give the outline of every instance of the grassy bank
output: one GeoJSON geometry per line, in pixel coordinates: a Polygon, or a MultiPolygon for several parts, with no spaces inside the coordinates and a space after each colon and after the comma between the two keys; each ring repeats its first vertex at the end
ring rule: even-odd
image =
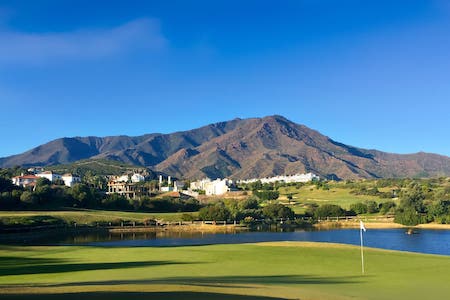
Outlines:
{"type": "MultiPolygon", "coordinates": [[[[155,219],[167,221],[180,221],[183,213],[148,213],[130,212],[116,211],[94,210],[86,209],[84,210],[56,211],[0,211],[0,221],[5,225],[33,225],[41,222],[46,222],[50,225],[59,222],[70,224],[74,223],[91,225],[100,222],[116,222],[120,221],[129,222],[142,222],[147,219],[155,219]]],[[[197,213],[190,213],[195,215],[197,213]]]]}
{"type": "Polygon", "coordinates": [[[192,299],[373,299],[401,299],[446,298],[450,292],[448,281],[450,274],[450,257],[370,249],[365,251],[366,275],[361,276],[359,247],[331,244],[292,242],[184,247],[139,248],[53,247],[0,247],[0,299],[192,299]]]}

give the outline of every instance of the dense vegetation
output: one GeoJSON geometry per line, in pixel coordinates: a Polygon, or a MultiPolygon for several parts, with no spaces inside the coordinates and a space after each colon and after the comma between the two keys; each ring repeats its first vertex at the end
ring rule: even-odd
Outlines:
{"type": "MultiPolygon", "coordinates": [[[[0,210],[21,210],[44,209],[51,210],[67,208],[84,208],[149,212],[188,212],[199,211],[198,220],[232,220],[244,222],[260,219],[292,219],[295,215],[311,217],[315,219],[372,214],[395,215],[395,222],[408,225],[432,222],[450,224],[450,178],[422,179],[387,179],[335,182],[331,181],[318,181],[307,183],[262,183],[258,181],[237,186],[242,190],[250,191],[246,200],[221,199],[201,205],[195,198],[158,197],[154,196],[131,200],[116,194],[106,196],[106,177],[96,174],[96,170],[85,170],[82,183],[69,188],[58,182],[51,183],[45,179],[39,179],[34,189],[20,188],[12,184],[10,178],[27,170],[18,167],[0,170],[0,210]],[[313,197],[305,199],[306,194],[319,195],[326,200],[315,201],[313,197]],[[350,201],[337,197],[335,201],[327,201],[334,197],[346,194],[350,201]],[[282,204],[287,200],[287,205],[282,204]]],[[[154,180],[145,183],[152,189],[156,184],[154,180]]]]}
{"type": "Polygon", "coordinates": [[[242,190],[252,190],[253,194],[265,200],[274,199],[266,195],[276,195],[280,200],[284,197],[295,207],[301,206],[304,215],[319,219],[330,217],[337,217],[372,214],[395,215],[395,222],[406,225],[415,225],[422,223],[435,222],[445,224],[450,224],[450,179],[446,178],[424,179],[385,179],[335,182],[331,181],[318,181],[310,183],[267,183],[263,184],[259,181],[241,185],[242,190]],[[323,203],[322,199],[327,201],[331,199],[337,199],[329,203],[323,203]],[[322,197],[316,201],[313,197],[322,197]]]}

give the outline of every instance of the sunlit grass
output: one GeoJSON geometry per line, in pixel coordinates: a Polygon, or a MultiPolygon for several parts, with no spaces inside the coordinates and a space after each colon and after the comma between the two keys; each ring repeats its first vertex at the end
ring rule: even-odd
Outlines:
{"type": "Polygon", "coordinates": [[[236,295],[246,295],[243,299],[260,299],[251,297],[260,296],[293,299],[444,299],[450,294],[450,287],[447,282],[450,275],[450,258],[443,256],[427,255],[372,249],[365,250],[366,274],[361,276],[359,247],[316,243],[282,242],[278,243],[150,248],[146,247],[126,248],[66,247],[0,247],[0,299],[12,299],[3,293],[19,293],[18,299],[43,299],[63,292],[62,299],[74,294],[85,299],[119,299],[118,294],[125,299],[204,299],[205,293],[211,293],[211,299],[239,299],[236,295]],[[29,293],[44,293],[33,298],[29,293]]]}
{"type": "Polygon", "coordinates": [[[116,211],[94,210],[87,210],[55,211],[4,211],[0,212],[0,219],[5,223],[12,223],[16,221],[19,223],[21,219],[43,216],[48,216],[62,220],[67,223],[90,224],[97,222],[114,222],[118,220],[129,221],[143,221],[146,219],[155,219],[169,221],[176,221],[181,220],[182,213],[148,213],[130,212],[116,211]]]}

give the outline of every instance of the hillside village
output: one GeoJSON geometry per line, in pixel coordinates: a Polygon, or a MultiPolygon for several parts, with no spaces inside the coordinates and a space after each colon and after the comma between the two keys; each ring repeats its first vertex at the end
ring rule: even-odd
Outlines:
{"type": "MultiPolygon", "coordinates": [[[[266,183],[283,182],[288,183],[303,182],[318,180],[321,178],[313,173],[289,175],[281,175],[272,177],[260,178],[256,178],[245,180],[240,180],[234,181],[227,178],[222,179],[220,178],[214,179],[206,178],[188,183],[187,185],[185,181],[175,180],[170,176],[159,175],[157,184],[148,184],[153,180],[140,173],[131,173],[118,176],[111,175],[105,176],[107,180],[106,195],[117,194],[123,196],[128,199],[138,199],[145,196],[150,196],[155,193],[179,192],[191,197],[195,198],[202,194],[208,196],[219,196],[237,190],[236,185],[257,182],[266,183]]],[[[45,178],[52,183],[60,182],[68,187],[72,187],[76,184],[82,182],[82,178],[78,175],[67,173],[61,175],[51,171],[47,171],[42,168],[29,168],[27,173],[12,177],[12,183],[17,186],[30,189],[34,189],[39,178],[45,178]]]]}

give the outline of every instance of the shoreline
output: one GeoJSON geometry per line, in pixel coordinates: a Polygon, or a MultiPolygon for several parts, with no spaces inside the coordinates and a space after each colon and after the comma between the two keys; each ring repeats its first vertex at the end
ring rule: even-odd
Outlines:
{"type": "MultiPolygon", "coordinates": [[[[1,231],[4,236],[12,236],[16,234],[24,234],[26,235],[38,233],[63,232],[96,231],[106,231],[112,233],[132,233],[155,232],[197,232],[220,233],[227,233],[252,231],[252,227],[239,224],[187,224],[185,223],[180,225],[148,226],[125,226],[103,227],[86,226],[72,227],[56,227],[24,228],[19,228],[9,231],[1,231]]],[[[388,221],[378,221],[374,222],[368,221],[363,221],[366,229],[416,229],[439,230],[450,230],[450,224],[439,224],[435,223],[421,224],[414,226],[408,226],[388,221]]],[[[360,226],[359,220],[355,220],[348,221],[345,220],[341,221],[324,221],[306,226],[282,226],[279,228],[304,229],[310,228],[318,230],[341,229],[358,229],[360,226]]]]}
{"type": "Polygon", "coordinates": [[[118,233],[137,232],[135,233],[142,232],[227,232],[248,231],[251,229],[245,226],[232,224],[224,225],[203,224],[199,225],[193,224],[184,224],[182,225],[156,226],[152,227],[126,227],[112,228],[108,228],[108,232],[113,233],[118,233]]]}
{"type": "MultiPolygon", "coordinates": [[[[408,229],[410,228],[415,229],[427,229],[446,230],[450,230],[450,224],[440,224],[434,223],[420,224],[413,226],[409,226],[396,223],[392,222],[372,222],[363,220],[366,229],[402,229],[400,228],[408,229]]],[[[326,221],[318,223],[312,225],[313,228],[320,229],[331,229],[360,228],[359,220],[357,221],[326,221]]]]}

